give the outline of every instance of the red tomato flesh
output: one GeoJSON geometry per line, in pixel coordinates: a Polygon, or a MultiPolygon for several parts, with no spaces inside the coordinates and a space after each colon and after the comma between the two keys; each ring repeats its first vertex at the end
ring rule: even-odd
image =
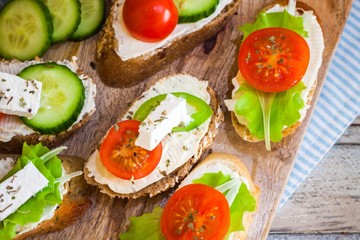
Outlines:
{"type": "Polygon", "coordinates": [[[126,120],[116,124],[115,127],[112,127],[105,138],[100,147],[100,159],[105,168],[111,173],[116,176],[123,179],[138,179],[146,176],[152,172],[155,169],[159,162],[162,154],[162,147],[161,142],[152,152],[135,145],[135,140],[137,139],[140,122],[135,120],[126,120]]]}
{"type": "Polygon", "coordinates": [[[172,0],[126,0],[123,6],[123,20],[126,27],[129,32],[133,37],[146,42],[157,42],[162,40],[166,38],[174,29],[178,21],[178,12],[176,6],[172,0]]]}
{"type": "Polygon", "coordinates": [[[257,89],[266,92],[279,92],[287,90],[299,82],[303,77],[309,64],[310,54],[309,48],[304,38],[295,32],[284,28],[264,28],[250,34],[244,41],[241,46],[239,51],[238,62],[239,68],[246,81],[252,86],[257,89]]]}
{"type": "Polygon", "coordinates": [[[165,206],[161,218],[161,230],[167,240],[204,239],[215,240],[224,239],[228,231],[230,224],[230,211],[228,203],[224,195],[212,187],[202,184],[190,184],[179,189],[174,193],[165,206]]]}

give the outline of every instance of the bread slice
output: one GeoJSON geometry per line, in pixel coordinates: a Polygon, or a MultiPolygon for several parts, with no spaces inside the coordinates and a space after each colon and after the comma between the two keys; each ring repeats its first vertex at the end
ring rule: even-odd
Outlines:
{"type": "MultiPolygon", "coordinates": [[[[237,134],[245,140],[250,142],[254,142],[263,141],[261,140],[260,140],[256,137],[252,135],[246,126],[240,123],[234,112],[231,112],[231,120],[237,134]]],[[[296,5],[298,13],[301,14],[305,11],[313,11],[313,13],[316,17],[321,27],[321,21],[318,15],[315,10],[305,3],[300,1],[297,1],[296,5]]],[[[301,121],[297,122],[291,126],[284,128],[282,132],[283,137],[290,135],[301,125],[301,121]]],[[[312,86],[307,97],[305,101],[308,106],[311,104],[313,95],[314,95],[316,89],[317,79],[312,86]]],[[[278,0],[272,4],[264,8],[265,11],[272,8],[275,4],[279,4],[283,6],[287,5],[288,1],[278,0]]],[[[241,79],[240,75],[242,74],[239,71],[236,77],[237,79],[241,79]]]]}
{"type": "MultiPolygon", "coordinates": [[[[91,205],[91,201],[89,199],[90,191],[90,187],[86,182],[82,176],[71,178],[70,182],[66,183],[65,185],[67,192],[63,197],[63,201],[61,205],[56,210],[53,217],[50,219],[42,222],[37,226],[33,229],[29,231],[16,236],[15,239],[19,240],[24,239],[37,235],[41,235],[47,233],[61,230],[75,222],[91,205]]],[[[71,173],[77,171],[81,171],[84,163],[84,159],[78,157],[70,156],[60,156],[64,168],[67,173],[71,173]]],[[[0,154],[0,160],[6,157],[10,157],[14,159],[18,159],[16,155],[10,155],[0,154]]]]}
{"type": "Polygon", "coordinates": [[[93,177],[89,177],[89,169],[87,169],[85,164],[84,175],[87,182],[92,185],[98,186],[102,192],[112,197],[127,198],[138,198],[144,196],[153,196],[162,192],[170,188],[175,186],[175,184],[181,181],[190,171],[196,162],[197,163],[199,161],[202,155],[211,144],[216,135],[218,131],[219,125],[224,121],[224,117],[215,93],[209,86],[207,90],[211,98],[209,106],[212,108],[213,112],[207,133],[205,135],[201,140],[197,152],[185,163],[174,171],[164,177],[158,181],[136,192],[128,194],[123,194],[115,192],[110,189],[108,185],[98,183],[93,177]]]}
{"type": "MultiPolygon", "coordinates": [[[[241,160],[235,156],[227,153],[218,152],[214,152],[209,155],[194,168],[191,172],[184,180],[179,187],[183,187],[182,186],[192,182],[195,177],[197,172],[201,168],[206,170],[211,168],[212,166],[215,167],[214,164],[220,164],[225,166],[237,173],[243,178],[245,178],[248,182],[250,192],[257,202],[257,207],[258,209],[259,202],[260,190],[258,186],[254,183],[248,170],[241,160]]],[[[243,223],[245,230],[243,231],[235,232],[232,239],[238,239],[245,240],[250,226],[253,218],[254,212],[245,212],[243,218],[243,223]]]]}
{"type": "MultiPolygon", "coordinates": [[[[0,141],[0,153],[20,153],[22,149],[23,143],[26,142],[29,144],[36,144],[39,142],[48,147],[51,148],[58,145],[64,141],[88,122],[95,111],[95,109],[83,115],[82,120],[73,125],[71,128],[66,131],[63,131],[56,135],[46,134],[33,133],[28,135],[23,135],[19,134],[12,137],[10,141],[4,142],[0,141]]],[[[13,74],[17,74],[24,68],[31,65],[43,62],[39,59],[36,60],[24,62],[20,62],[16,60],[6,61],[0,62],[0,71],[7,72],[13,74]]],[[[93,84],[95,84],[94,80],[88,76],[84,74],[82,70],[79,69],[76,63],[76,59],[72,59],[71,61],[62,61],[63,63],[65,62],[70,66],[76,70],[77,75],[81,75],[84,80],[88,81],[92,81],[93,84]]],[[[94,98],[96,96],[90,96],[94,98]]]]}
{"type": "Polygon", "coordinates": [[[116,10],[119,4],[122,4],[123,0],[115,0],[112,5],[109,17],[107,19],[98,41],[96,60],[96,69],[101,79],[107,86],[116,87],[128,87],[137,83],[149,77],[157,72],[162,68],[206,40],[212,37],[224,26],[227,21],[237,10],[241,0],[232,0],[232,2],[226,6],[218,16],[209,23],[199,30],[176,39],[164,47],[157,49],[155,53],[142,55],[142,56],[123,61],[115,51],[118,39],[115,38],[115,34],[113,26],[114,19],[117,15],[116,10]]]}

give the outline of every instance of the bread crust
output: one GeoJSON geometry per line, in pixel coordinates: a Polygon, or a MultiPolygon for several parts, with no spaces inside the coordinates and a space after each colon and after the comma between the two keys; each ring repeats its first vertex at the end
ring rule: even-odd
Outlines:
{"type": "Polygon", "coordinates": [[[226,6],[218,16],[209,23],[199,30],[182,37],[173,42],[168,46],[157,49],[155,54],[150,53],[124,61],[123,62],[115,51],[116,45],[115,35],[113,27],[113,17],[115,10],[115,6],[121,2],[121,0],[116,0],[113,4],[108,18],[107,19],[103,30],[98,41],[96,59],[96,68],[99,75],[104,84],[111,87],[129,87],[138,83],[143,80],[148,78],[157,72],[166,65],[170,63],[202,42],[212,37],[224,26],[227,21],[237,10],[241,0],[233,0],[230,4],[226,6]]]}
{"type": "Polygon", "coordinates": [[[102,192],[112,197],[127,198],[134,198],[134,199],[145,196],[149,196],[151,197],[164,191],[170,188],[175,186],[175,184],[181,181],[190,171],[196,162],[197,163],[199,161],[202,155],[211,144],[218,131],[219,125],[224,121],[224,117],[223,113],[220,108],[220,106],[215,93],[209,86],[207,90],[211,96],[210,105],[214,113],[209,124],[209,128],[208,131],[199,143],[199,147],[197,153],[188,160],[188,161],[171,173],[158,181],[144,188],[137,192],[129,194],[125,194],[117,193],[110,189],[107,185],[99,183],[95,181],[94,177],[89,177],[89,171],[85,166],[84,171],[84,176],[87,182],[92,185],[98,186],[102,192]]]}
{"type": "MultiPolygon", "coordinates": [[[[234,112],[231,112],[231,117],[232,123],[235,129],[236,133],[246,141],[252,142],[256,142],[263,141],[252,135],[247,127],[239,122],[234,112]]],[[[313,11],[314,15],[316,16],[318,21],[321,27],[321,22],[319,17],[315,10],[305,3],[300,1],[297,1],[296,7],[297,7],[298,12],[309,11],[313,11]]],[[[283,137],[285,137],[294,133],[297,128],[301,125],[301,121],[297,122],[291,126],[285,128],[282,132],[283,137]]],[[[307,97],[307,105],[310,105],[314,94],[316,89],[317,81],[315,81],[307,97]]],[[[272,8],[275,4],[286,5],[287,5],[288,0],[279,0],[277,1],[276,1],[272,4],[264,8],[263,10],[266,10],[272,8]]]]}
{"type": "MultiPolygon", "coordinates": [[[[248,170],[241,160],[235,156],[227,153],[219,152],[214,152],[209,155],[202,161],[199,164],[192,172],[196,172],[197,168],[203,165],[210,164],[213,162],[220,162],[228,167],[234,171],[239,173],[239,175],[247,179],[249,183],[250,187],[249,191],[256,200],[257,202],[256,211],[258,208],[259,204],[260,188],[254,183],[248,170]]],[[[247,233],[251,224],[253,218],[254,212],[244,212],[243,219],[244,231],[239,231],[234,233],[233,239],[238,239],[245,240],[247,236],[247,233]]]]}
{"type": "MultiPolygon", "coordinates": [[[[38,226],[31,230],[22,234],[16,236],[15,239],[20,240],[37,235],[41,235],[47,233],[61,230],[75,222],[91,205],[91,201],[89,199],[90,191],[90,187],[81,175],[72,179],[65,185],[67,192],[64,196],[62,204],[58,207],[51,219],[41,222],[38,226]]],[[[83,165],[85,160],[81,158],[72,156],[60,156],[63,166],[66,172],[69,173],[77,171],[82,170],[83,165]]],[[[4,157],[11,157],[16,160],[16,155],[10,155],[0,154],[0,160],[4,157]]]]}
{"type": "MultiPolygon", "coordinates": [[[[82,120],[72,126],[70,130],[63,131],[55,135],[53,134],[44,134],[34,133],[27,135],[17,135],[13,137],[10,141],[4,142],[0,141],[0,153],[21,153],[24,141],[28,143],[26,144],[32,145],[36,144],[40,142],[44,145],[50,148],[57,146],[63,142],[69,137],[76,132],[81,128],[88,122],[95,111],[91,111],[83,116],[82,120]]],[[[37,60],[26,62],[21,63],[17,60],[5,61],[3,62],[7,65],[12,65],[14,69],[18,72],[23,69],[23,68],[32,64],[35,62],[41,63],[40,59],[35,59],[37,60]],[[16,67],[17,63],[20,66],[16,67]]],[[[91,81],[95,84],[94,80],[84,74],[82,70],[78,69],[76,73],[78,76],[83,74],[86,81],[91,81]]]]}

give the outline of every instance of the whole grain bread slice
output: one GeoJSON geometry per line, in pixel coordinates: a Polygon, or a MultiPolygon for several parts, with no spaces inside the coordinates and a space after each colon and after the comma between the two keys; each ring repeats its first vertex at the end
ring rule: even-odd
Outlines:
{"type": "MultiPolygon", "coordinates": [[[[69,129],[61,132],[55,135],[53,134],[44,134],[34,133],[27,135],[21,135],[21,134],[13,136],[10,141],[4,142],[0,141],[0,153],[20,153],[22,149],[24,141],[28,144],[36,144],[40,142],[44,145],[50,148],[57,146],[63,142],[69,137],[76,132],[88,122],[95,111],[91,111],[83,116],[83,118],[69,129]]],[[[16,74],[18,73],[27,66],[43,62],[39,59],[32,61],[22,62],[15,60],[10,61],[6,60],[0,62],[0,71],[6,72],[12,74],[16,74]]],[[[82,70],[78,68],[76,72],[78,76],[82,75],[84,80],[91,81],[95,84],[94,80],[88,76],[84,74],[82,70]]]]}
{"type": "Polygon", "coordinates": [[[157,49],[155,53],[150,53],[124,61],[121,59],[115,51],[117,44],[117,39],[115,39],[115,35],[113,25],[114,18],[117,5],[122,4],[123,0],[115,0],[111,8],[110,14],[107,19],[98,41],[96,59],[96,69],[101,79],[107,86],[114,87],[128,87],[138,83],[143,80],[148,78],[153,75],[165,66],[206,40],[214,36],[225,24],[229,18],[233,16],[238,9],[241,0],[234,0],[224,8],[218,16],[202,28],[194,32],[181,37],[175,40],[168,45],[159,49],[157,49]]]}
{"type": "MultiPolygon", "coordinates": [[[[257,138],[251,134],[247,127],[239,122],[234,112],[231,112],[231,120],[237,134],[245,140],[245,141],[254,142],[262,141],[257,138]]],[[[298,13],[301,14],[305,11],[313,11],[313,13],[317,18],[317,20],[321,27],[321,21],[318,15],[314,9],[307,4],[303,2],[299,1],[297,1],[296,5],[298,13]]],[[[297,122],[291,126],[284,128],[282,132],[283,137],[290,135],[301,125],[301,121],[297,122]]],[[[317,81],[315,81],[313,86],[311,88],[307,97],[306,102],[307,105],[311,105],[312,99],[316,89],[317,81]]],[[[263,10],[267,10],[271,8],[276,4],[279,4],[284,6],[288,4],[288,0],[277,0],[272,4],[264,8],[263,10]]]]}
{"type": "Polygon", "coordinates": [[[211,98],[210,102],[210,106],[212,109],[214,114],[212,115],[208,131],[202,139],[201,139],[198,150],[188,161],[171,173],[167,175],[158,181],[144,188],[139,191],[129,194],[123,194],[115,192],[108,187],[108,185],[100,184],[93,177],[89,177],[89,171],[85,166],[84,171],[84,175],[86,180],[89,184],[94,185],[99,187],[101,192],[105,193],[111,197],[128,198],[138,198],[144,196],[153,196],[167,190],[168,189],[175,186],[175,184],[180,182],[190,171],[195,164],[199,161],[203,153],[209,148],[213,141],[218,131],[219,125],[223,122],[224,118],[223,112],[221,111],[220,106],[215,93],[209,86],[207,89],[209,93],[211,98]]]}
{"type": "MultiPolygon", "coordinates": [[[[20,240],[37,235],[40,235],[51,232],[59,231],[72,224],[91,206],[91,201],[89,200],[90,192],[90,187],[81,175],[72,179],[64,185],[68,192],[63,196],[63,200],[62,204],[58,207],[54,214],[54,216],[50,219],[42,222],[37,226],[33,229],[29,231],[16,236],[15,239],[20,240]]],[[[71,173],[77,171],[81,171],[84,163],[84,159],[78,157],[72,156],[60,156],[64,168],[67,173],[71,173]]],[[[10,158],[17,159],[17,155],[10,155],[1,154],[0,159],[7,157],[12,157],[10,158]]]]}

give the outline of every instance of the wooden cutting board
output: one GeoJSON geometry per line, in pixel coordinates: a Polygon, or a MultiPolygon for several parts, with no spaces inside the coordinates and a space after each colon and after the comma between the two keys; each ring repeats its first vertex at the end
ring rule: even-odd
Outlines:
{"type": "MultiPolygon", "coordinates": [[[[259,10],[271,3],[271,0],[244,0],[238,11],[217,36],[200,45],[192,51],[182,57],[157,74],[146,81],[133,87],[124,89],[114,89],[104,86],[96,73],[96,67],[94,63],[94,51],[96,47],[97,35],[80,43],[68,42],[55,45],[46,53],[45,60],[60,60],[76,55],[81,68],[95,79],[97,84],[97,95],[96,100],[97,110],[90,122],[83,128],[64,143],[69,147],[66,154],[75,155],[87,159],[109,127],[115,123],[119,115],[124,112],[130,103],[137,97],[151,84],[161,77],[175,73],[188,73],[210,82],[210,86],[215,89],[221,102],[230,97],[232,88],[230,82],[237,72],[236,56],[242,35],[237,28],[244,23],[253,21],[259,10]]],[[[265,239],[268,233],[297,151],[299,147],[310,116],[313,109],[311,108],[307,117],[300,128],[291,136],[286,138],[281,142],[273,145],[273,152],[266,152],[263,143],[249,143],[242,140],[236,135],[232,127],[229,113],[225,111],[225,123],[221,125],[220,130],[209,152],[214,151],[221,151],[234,154],[243,160],[255,181],[261,188],[259,207],[249,233],[249,239],[265,239]]],[[[111,199],[94,188],[91,197],[93,204],[90,210],[73,225],[62,231],[37,237],[36,239],[117,239],[119,234],[127,230],[129,217],[151,211],[154,206],[164,204],[171,191],[166,192],[153,198],[143,198],[136,200],[111,199]]],[[[318,77],[318,87],[315,93],[313,103],[315,103],[324,80],[324,76],[351,6],[351,0],[334,0],[318,1],[304,0],[316,10],[321,19],[324,32],[326,48],[324,54],[324,60],[318,77]]]]}

